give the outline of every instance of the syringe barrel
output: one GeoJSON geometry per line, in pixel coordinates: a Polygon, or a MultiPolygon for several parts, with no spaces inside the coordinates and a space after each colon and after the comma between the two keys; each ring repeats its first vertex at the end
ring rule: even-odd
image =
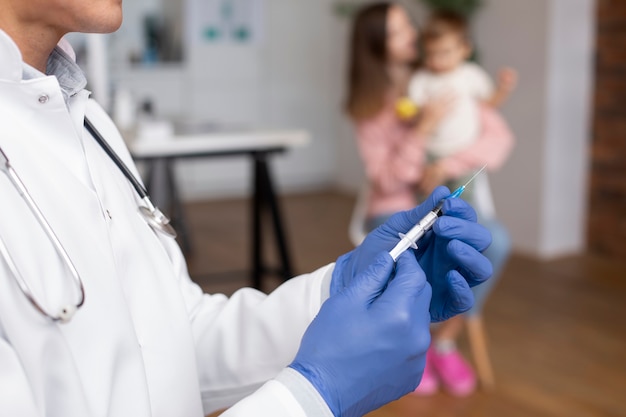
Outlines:
{"type": "Polygon", "coordinates": [[[431,211],[419,221],[419,223],[412,228],[406,235],[406,237],[416,244],[418,240],[422,238],[425,233],[432,228],[433,225],[439,216],[435,212],[431,211]]]}

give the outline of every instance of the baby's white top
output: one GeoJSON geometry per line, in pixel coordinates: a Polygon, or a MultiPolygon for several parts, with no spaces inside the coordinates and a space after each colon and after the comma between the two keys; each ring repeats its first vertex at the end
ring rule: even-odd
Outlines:
{"type": "Polygon", "coordinates": [[[479,66],[473,63],[464,63],[455,70],[444,73],[434,73],[426,69],[418,71],[413,77],[409,86],[409,98],[418,105],[423,105],[430,99],[450,91],[455,97],[455,101],[451,110],[444,118],[428,142],[427,148],[430,155],[435,158],[445,157],[464,149],[472,143],[479,136],[480,122],[478,110],[478,103],[491,97],[494,91],[493,83],[487,73],[479,66]]]}

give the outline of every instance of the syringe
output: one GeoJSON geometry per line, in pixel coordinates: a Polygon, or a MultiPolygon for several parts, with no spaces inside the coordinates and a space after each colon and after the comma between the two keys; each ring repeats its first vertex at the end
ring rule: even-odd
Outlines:
{"type": "Polygon", "coordinates": [[[485,164],[481,169],[468,180],[465,184],[458,188],[448,196],[444,198],[438,203],[436,207],[429,212],[410,230],[406,234],[402,233],[399,233],[400,241],[389,253],[395,262],[401,254],[410,248],[417,249],[417,242],[431,229],[438,217],[439,217],[443,214],[442,209],[445,200],[459,197],[464,192],[466,188],[486,167],[485,164]]]}

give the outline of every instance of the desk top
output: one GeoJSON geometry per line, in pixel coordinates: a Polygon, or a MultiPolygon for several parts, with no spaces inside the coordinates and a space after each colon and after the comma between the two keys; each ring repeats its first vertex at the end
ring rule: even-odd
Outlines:
{"type": "Polygon", "coordinates": [[[225,154],[238,154],[276,150],[282,150],[288,148],[305,146],[311,141],[308,132],[301,130],[291,130],[261,131],[252,130],[248,131],[228,132],[213,132],[189,135],[174,135],[169,139],[145,140],[133,141],[128,145],[134,158],[167,158],[191,156],[205,156],[225,154]]]}

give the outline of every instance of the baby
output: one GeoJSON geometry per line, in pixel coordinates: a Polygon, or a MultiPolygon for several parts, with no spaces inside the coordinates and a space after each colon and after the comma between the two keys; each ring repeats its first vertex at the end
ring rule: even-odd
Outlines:
{"type": "Polygon", "coordinates": [[[517,76],[513,69],[501,70],[497,89],[484,69],[473,63],[467,62],[472,50],[468,34],[468,25],[462,17],[448,13],[439,13],[430,19],[422,34],[425,67],[417,72],[412,79],[409,86],[409,99],[421,107],[431,98],[442,95],[450,95],[455,98],[449,111],[427,142],[426,147],[429,159],[433,160],[452,155],[468,147],[479,135],[480,128],[479,106],[481,102],[495,107],[503,102],[514,88],[517,76]]]}

